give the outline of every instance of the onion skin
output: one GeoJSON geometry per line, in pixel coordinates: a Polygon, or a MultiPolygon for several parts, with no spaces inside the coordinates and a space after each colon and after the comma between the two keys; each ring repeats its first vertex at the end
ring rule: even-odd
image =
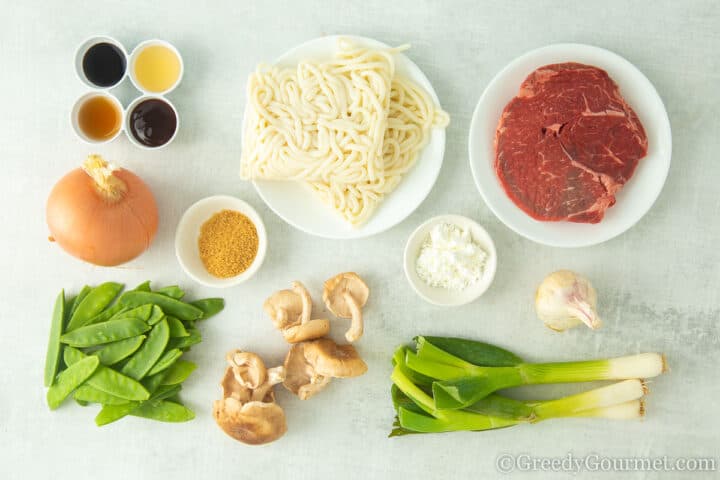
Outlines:
{"type": "Polygon", "coordinates": [[[53,188],[48,199],[46,211],[47,222],[53,239],[69,254],[93,264],[103,266],[114,266],[130,261],[145,251],[150,245],[156,234],[159,220],[155,198],[149,188],[138,176],[127,170],[117,169],[112,174],[125,184],[126,189],[118,199],[113,199],[100,189],[94,179],[80,167],[65,175],[53,188]]]}

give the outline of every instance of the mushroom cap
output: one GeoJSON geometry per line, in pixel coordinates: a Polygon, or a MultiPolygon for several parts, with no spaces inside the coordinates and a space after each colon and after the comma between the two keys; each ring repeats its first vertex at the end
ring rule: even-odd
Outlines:
{"type": "Polygon", "coordinates": [[[257,354],[237,349],[226,353],[226,359],[228,363],[232,368],[235,378],[241,385],[250,389],[255,389],[267,381],[267,371],[264,362],[257,354]]]}
{"type": "Polygon", "coordinates": [[[269,297],[263,304],[263,309],[271,318],[275,327],[280,330],[285,331],[286,329],[307,323],[310,319],[312,308],[312,299],[308,291],[301,282],[297,281],[292,283],[292,288],[288,290],[280,290],[269,297]]]}
{"type": "Polygon", "coordinates": [[[343,272],[324,282],[323,300],[328,309],[337,316],[341,318],[351,318],[352,311],[347,302],[345,292],[349,293],[355,301],[358,308],[363,307],[366,303],[369,296],[369,288],[365,282],[354,272],[343,272]]]}
{"type": "Polygon", "coordinates": [[[367,371],[367,365],[360,357],[356,349],[351,345],[338,345],[328,337],[304,343],[303,350],[304,358],[314,369],[317,374],[324,376],[342,378],[359,376],[363,374],[367,371]]]}
{"type": "Polygon", "coordinates": [[[314,339],[320,338],[328,334],[330,330],[330,322],[326,319],[314,319],[302,324],[288,327],[282,331],[285,340],[289,343],[296,343],[314,339]]]}
{"type": "Polygon", "coordinates": [[[250,400],[252,393],[251,389],[244,386],[239,383],[234,375],[233,368],[229,366],[227,367],[224,375],[220,383],[223,398],[234,398],[244,404],[250,400]]]}
{"type": "Polygon", "coordinates": [[[291,325],[297,324],[303,311],[303,304],[302,299],[299,294],[292,290],[279,290],[272,295],[263,303],[263,308],[266,313],[272,320],[275,327],[282,330],[291,325]]]}
{"type": "Polygon", "coordinates": [[[244,404],[231,396],[214,402],[213,407],[213,415],[217,423],[224,432],[233,438],[247,444],[256,445],[268,443],[276,440],[282,436],[287,430],[286,418],[283,409],[275,403],[270,403],[254,401],[244,404]]]}
{"type": "Polygon", "coordinates": [[[307,399],[324,388],[329,382],[331,378],[318,375],[315,371],[312,365],[307,362],[304,355],[304,350],[306,343],[293,344],[289,350],[284,363],[286,374],[283,384],[287,389],[303,400],[307,399]]]}

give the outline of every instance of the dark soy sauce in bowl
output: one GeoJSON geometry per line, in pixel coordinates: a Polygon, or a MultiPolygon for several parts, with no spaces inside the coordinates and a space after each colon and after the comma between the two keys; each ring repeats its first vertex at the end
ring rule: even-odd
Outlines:
{"type": "Polygon", "coordinates": [[[127,66],[127,61],[124,52],[114,45],[106,42],[101,42],[90,47],[85,53],[82,60],[82,67],[83,73],[89,82],[99,87],[110,87],[119,83],[123,78],[126,72],[127,66]]]}
{"type": "Polygon", "coordinates": [[[178,121],[176,113],[172,106],[165,101],[157,98],[151,98],[138,102],[129,113],[129,117],[128,124],[130,133],[137,142],[142,145],[151,148],[160,147],[171,141],[176,133],[178,121]]]}

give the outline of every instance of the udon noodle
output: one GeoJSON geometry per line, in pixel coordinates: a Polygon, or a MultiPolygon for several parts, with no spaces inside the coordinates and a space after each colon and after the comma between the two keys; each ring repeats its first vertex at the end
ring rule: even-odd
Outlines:
{"type": "Polygon", "coordinates": [[[302,62],[296,68],[260,67],[250,77],[247,90],[248,98],[244,122],[241,176],[247,179],[301,181],[350,223],[357,226],[367,221],[384,197],[397,187],[403,176],[413,165],[423,147],[427,144],[432,128],[447,126],[448,115],[436,107],[425,91],[417,85],[395,74],[394,54],[400,49],[370,49],[358,47],[346,41],[341,41],[335,58],[324,63],[302,62]]]}

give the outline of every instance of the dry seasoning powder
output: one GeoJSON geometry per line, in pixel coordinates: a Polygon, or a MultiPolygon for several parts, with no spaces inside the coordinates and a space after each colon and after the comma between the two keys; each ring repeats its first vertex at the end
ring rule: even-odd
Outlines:
{"type": "Polygon", "coordinates": [[[428,285],[453,290],[462,290],[475,283],[481,279],[486,265],[487,254],[478,244],[474,242],[469,231],[463,229],[456,225],[447,223],[441,223],[433,227],[422,246],[416,262],[416,270],[419,277],[428,285]]]}
{"type": "Polygon", "coordinates": [[[202,225],[198,242],[200,257],[205,267],[210,274],[220,278],[228,278],[238,275],[248,269],[257,255],[259,243],[256,227],[248,217],[236,211],[230,210],[222,210],[214,215],[202,225]]]}

